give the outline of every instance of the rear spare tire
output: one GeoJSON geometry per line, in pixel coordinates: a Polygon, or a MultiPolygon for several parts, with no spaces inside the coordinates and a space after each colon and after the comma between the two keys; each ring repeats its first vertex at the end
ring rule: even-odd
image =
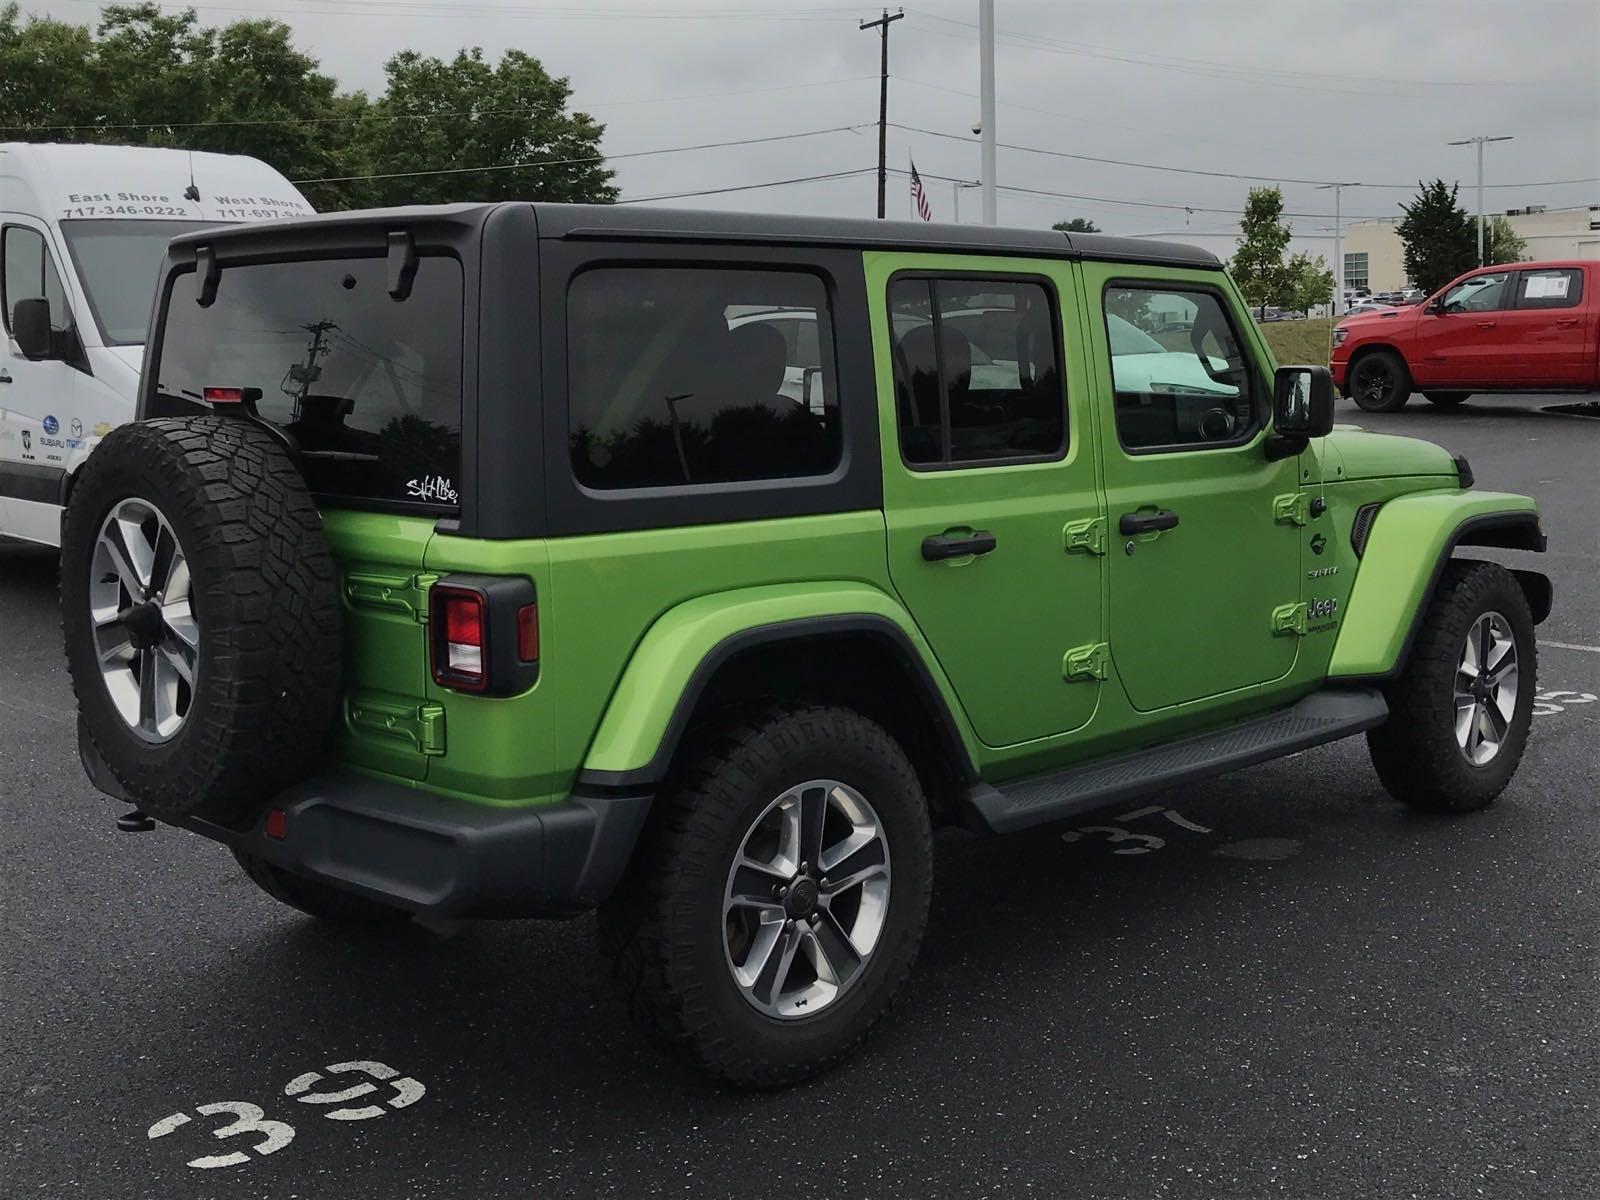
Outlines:
{"type": "Polygon", "coordinates": [[[243,419],[203,416],[124,424],[107,435],[82,469],[63,520],[60,595],[67,657],[84,735],[134,802],[152,815],[170,821],[192,816],[224,822],[242,818],[269,796],[310,773],[335,716],[340,678],[340,612],[335,564],[312,499],[289,454],[270,432],[243,419]]]}

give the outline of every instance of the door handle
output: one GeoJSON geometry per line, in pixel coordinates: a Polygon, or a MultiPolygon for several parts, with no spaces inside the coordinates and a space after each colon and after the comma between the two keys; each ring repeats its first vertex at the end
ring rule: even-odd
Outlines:
{"type": "Polygon", "coordinates": [[[1177,527],[1180,523],[1178,514],[1170,510],[1161,509],[1153,513],[1138,512],[1126,513],[1119,518],[1119,532],[1124,535],[1132,535],[1150,532],[1160,532],[1177,527]]]}
{"type": "Polygon", "coordinates": [[[1578,318],[1563,318],[1555,320],[1556,326],[1573,326],[1579,323],[1578,318]]]}
{"type": "Polygon", "coordinates": [[[0,384],[12,383],[12,377],[8,370],[0,367],[0,384]]]}
{"type": "Polygon", "coordinates": [[[988,554],[996,548],[997,540],[993,534],[985,531],[975,530],[968,532],[953,532],[925,537],[921,545],[921,554],[925,561],[939,561],[963,556],[988,554]]]}
{"type": "Polygon", "coordinates": [[[1479,328],[1492,328],[1498,323],[1494,321],[1480,321],[1476,323],[1479,328]]]}

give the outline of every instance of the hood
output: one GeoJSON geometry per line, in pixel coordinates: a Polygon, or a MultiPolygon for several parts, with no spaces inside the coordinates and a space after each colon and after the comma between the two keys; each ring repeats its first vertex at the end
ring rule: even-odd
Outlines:
{"type": "Polygon", "coordinates": [[[1346,426],[1338,426],[1324,440],[1337,455],[1344,468],[1343,479],[1354,480],[1400,476],[1447,476],[1453,479],[1458,476],[1455,461],[1449,452],[1433,443],[1414,438],[1377,433],[1346,426]]]}
{"type": "Polygon", "coordinates": [[[1421,306],[1390,307],[1381,310],[1350,315],[1337,323],[1337,327],[1344,328],[1351,331],[1364,331],[1373,330],[1409,318],[1415,318],[1421,310],[1421,306]]]}

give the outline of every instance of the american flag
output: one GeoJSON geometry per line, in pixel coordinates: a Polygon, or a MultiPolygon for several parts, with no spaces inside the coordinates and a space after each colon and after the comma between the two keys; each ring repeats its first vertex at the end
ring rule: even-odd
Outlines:
{"type": "Polygon", "coordinates": [[[926,222],[932,222],[932,211],[919,175],[912,159],[910,175],[910,190],[914,207],[919,217],[926,222]]]}

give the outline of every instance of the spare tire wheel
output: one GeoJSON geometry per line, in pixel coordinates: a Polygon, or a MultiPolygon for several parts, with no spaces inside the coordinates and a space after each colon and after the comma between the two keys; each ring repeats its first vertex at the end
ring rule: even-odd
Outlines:
{"type": "Polygon", "coordinates": [[[170,821],[192,816],[220,822],[237,821],[282,788],[311,773],[336,715],[340,681],[340,607],[335,563],[316,508],[296,465],[272,433],[243,419],[203,416],[128,423],[109,432],[82,469],[65,514],[62,533],[61,596],[67,658],[84,734],[133,801],[151,815],[170,821]]]}

